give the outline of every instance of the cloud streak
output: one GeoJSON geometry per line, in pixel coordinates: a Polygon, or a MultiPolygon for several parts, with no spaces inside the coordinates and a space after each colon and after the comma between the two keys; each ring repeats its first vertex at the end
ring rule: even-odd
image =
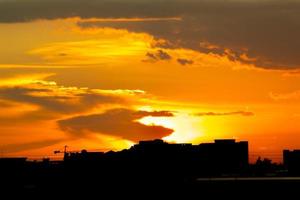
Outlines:
{"type": "Polygon", "coordinates": [[[201,112],[196,114],[196,116],[201,116],[199,117],[208,116],[227,116],[238,115],[247,117],[249,116],[253,116],[254,114],[253,112],[243,111],[235,111],[233,112],[201,112]]]}
{"type": "Polygon", "coordinates": [[[33,142],[24,143],[12,144],[2,145],[1,147],[1,151],[3,151],[6,153],[14,153],[29,150],[39,149],[42,148],[54,145],[63,141],[64,140],[58,139],[52,139],[48,140],[45,140],[33,142]]]}
{"type": "Polygon", "coordinates": [[[271,99],[278,101],[283,100],[296,100],[300,99],[300,90],[298,90],[293,92],[287,93],[276,93],[272,92],[269,94],[271,99]]]}
{"type": "Polygon", "coordinates": [[[103,105],[124,105],[129,104],[130,99],[135,95],[140,95],[142,91],[134,90],[104,90],[84,88],[71,87],[59,86],[55,82],[39,81],[33,81],[33,83],[29,84],[14,86],[0,87],[0,98],[3,100],[21,103],[31,104],[39,106],[43,110],[64,114],[68,114],[72,113],[81,112],[103,105]]]}

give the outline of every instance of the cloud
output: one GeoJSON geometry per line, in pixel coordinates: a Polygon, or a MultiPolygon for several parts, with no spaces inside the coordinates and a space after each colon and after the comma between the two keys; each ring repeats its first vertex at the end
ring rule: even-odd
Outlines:
{"type": "Polygon", "coordinates": [[[211,53],[226,56],[232,60],[241,62],[254,64],[258,67],[269,69],[295,69],[300,68],[300,45],[298,41],[298,35],[300,35],[300,1],[283,1],[279,0],[259,1],[241,1],[235,0],[229,1],[213,0],[209,1],[205,0],[173,0],[159,1],[145,0],[141,1],[127,0],[103,1],[105,0],[91,0],[87,1],[79,0],[72,1],[68,0],[57,1],[45,0],[43,2],[31,0],[23,1],[17,0],[12,2],[1,2],[0,7],[0,19],[4,22],[13,22],[28,21],[38,19],[50,19],[65,18],[78,16],[85,20],[78,21],[78,25],[83,28],[108,27],[120,29],[125,29],[136,32],[145,32],[150,34],[157,38],[162,38],[168,41],[169,47],[180,48],[186,48],[202,52],[211,53]],[[180,18],[182,20],[147,20],[150,19],[164,19],[180,18]],[[100,18],[97,20],[86,20],[89,18],[100,18]]]}
{"type": "MultiPolygon", "coordinates": [[[[153,40],[152,36],[145,34],[138,34],[130,33],[125,30],[119,30],[108,28],[99,31],[96,30],[97,34],[100,34],[100,37],[96,39],[92,39],[73,41],[51,42],[30,50],[28,51],[28,55],[40,57],[46,64],[66,66],[72,67],[77,66],[87,66],[103,64],[108,59],[110,63],[118,63],[124,59],[127,61],[131,61],[131,60],[141,56],[149,49],[150,44],[153,40]],[[112,57],[118,57],[118,59],[109,59],[112,57]]],[[[77,28],[75,24],[74,28],[77,33],[85,34],[88,33],[77,28]]]]}
{"type": "Polygon", "coordinates": [[[158,117],[172,117],[175,115],[172,112],[168,111],[150,111],[152,112],[146,111],[136,111],[135,114],[135,116],[139,116],[139,118],[142,118],[147,116],[158,117]]]}
{"type": "Polygon", "coordinates": [[[83,137],[87,131],[95,133],[119,137],[136,142],[142,140],[149,140],[158,138],[162,138],[171,134],[173,130],[162,126],[150,125],[151,126],[145,125],[137,121],[137,120],[147,116],[162,117],[171,117],[174,115],[170,112],[166,111],[157,111],[153,112],[143,111],[137,111],[129,109],[112,109],[100,114],[96,114],[76,117],[58,121],[58,125],[62,130],[72,134],[73,135],[79,137],[83,137]]]}
{"type": "Polygon", "coordinates": [[[124,105],[129,104],[130,100],[134,96],[142,95],[144,93],[142,91],[134,90],[104,90],[84,88],[71,87],[59,86],[55,82],[43,81],[33,81],[32,83],[21,85],[4,87],[0,87],[0,98],[3,100],[21,103],[31,104],[39,106],[43,110],[59,113],[66,114],[72,113],[81,112],[103,105],[124,105]]]}
{"type": "Polygon", "coordinates": [[[125,90],[127,89],[105,90],[81,87],[72,87],[59,85],[55,82],[36,79],[34,77],[25,76],[23,81],[21,74],[18,79],[12,78],[0,79],[0,124],[3,126],[13,126],[14,124],[23,125],[34,122],[52,122],[67,116],[72,116],[85,113],[92,113],[96,111],[112,108],[121,107],[130,107],[140,105],[143,99],[149,97],[144,91],[140,90],[125,90]]]}
{"type": "Polygon", "coordinates": [[[172,58],[173,57],[166,52],[160,49],[158,50],[154,53],[147,52],[146,57],[148,58],[144,61],[152,61],[152,62],[163,60],[171,60],[172,58]]]}
{"type": "Polygon", "coordinates": [[[154,0],[116,0],[112,1],[98,0],[44,0],[40,1],[34,0],[15,0],[13,1],[0,1],[0,22],[7,23],[32,21],[33,20],[79,17],[83,19],[100,18],[100,20],[84,20],[77,24],[83,28],[94,27],[111,27],[130,30],[136,32],[146,32],[157,38],[162,38],[168,41],[171,46],[178,48],[186,48],[208,53],[213,53],[226,56],[235,61],[254,64],[258,67],[269,69],[295,69],[300,68],[300,44],[297,39],[300,34],[300,2],[295,0],[286,1],[278,0],[259,1],[255,0],[244,1],[234,0],[229,1],[217,0],[168,0],[164,1],[154,0]],[[172,20],[178,18],[182,20],[172,20]]]}
{"type": "Polygon", "coordinates": [[[300,75],[300,70],[292,70],[288,71],[284,73],[283,72],[283,77],[299,77],[300,75]]]}
{"type": "Polygon", "coordinates": [[[298,90],[293,92],[287,93],[274,93],[272,92],[269,94],[271,99],[278,101],[281,100],[296,100],[300,99],[300,90],[298,90]]]}
{"type": "Polygon", "coordinates": [[[224,113],[220,112],[222,113],[214,112],[201,112],[196,114],[196,116],[202,116],[200,117],[205,116],[229,116],[234,115],[249,116],[253,116],[254,114],[253,112],[243,111],[236,111],[234,112],[222,112],[224,113]]]}
{"type": "Polygon", "coordinates": [[[143,17],[145,16],[150,17],[157,18],[158,13],[160,17],[173,16],[169,12],[170,2],[166,2],[145,0],[140,1],[130,0],[116,0],[112,1],[100,0],[29,0],[24,1],[22,0],[15,0],[0,1],[0,16],[1,22],[7,23],[18,22],[25,22],[40,19],[52,19],[74,17],[79,16],[83,18],[103,17],[104,18],[122,18],[143,17]],[[154,11],[159,8],[162,9],[166,9],[167,13],[156,12],[154,11]]]}
{"type": "Polygon", "coordinates": [[[184,66],[185,65],[191,65],[195,62],[192,60],[182,58],[178,58],[177,61],[178,63],[184,66]]]}
{"type": "Polygon", "coordinates": [[[16,106],[15,105],[15,104],[12,103],[8,101],[4,101],[0,99],[0,108],[8,108],[16,106]]]}
{"type": "Polygon", "coordinates": [[[172,58],[169,54],[162,50],[158,50],[156,56],[158,58],[161,60],[170,60],[172,58]]]}
{"type": "Polygon", "coordinates": [[[45,140],[33,142],[24,143],[12,144],[1,145],[1,149],[0,150],[6,153],[13,153],[22,151],[38,149],[46,147],[51,146],[60,142],[62,142],[62,140],[60,139],[52,139],[48,140],[45,140]]]}

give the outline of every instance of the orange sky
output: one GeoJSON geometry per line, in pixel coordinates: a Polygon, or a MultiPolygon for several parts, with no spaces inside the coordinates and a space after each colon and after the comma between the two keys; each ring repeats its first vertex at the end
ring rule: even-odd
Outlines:
{"type": "MultiPolygon", "coordinates": [[[[147,139],[162,138],[170,142],[189,142],[194,143],[209,142],[219,138],[231,138],[250,141],[250,160],[254,160],[260,155],[280,162],[282,149],[287,148],[293,149],[300,148],[300,78],[300,69],[297,56],[284,50],[285,46],[276,43],[275,39],[263,40],[264,28],[258,24],[256,33],[242,31],[246,21],[231,21],[241,28],[232,31],[232,39],[226,31],[219,33],[221,22],[206,23],[195,17],[194,20],[199,20],[199,27],[183,10],[168,16],[140,16],[92,16],[88,17],[74,16],[51,18],[38,17],[25,21],[14,19],[10,22],[0,22],[0,156],[27,156],[31,158],[38,158],[46,156],[54,157],[53,150],[61,149],[68,144],[70,151],[83,149],[104,151],[126,149],[139,140],[147,139]],[[281,48],[285,57],[269,50],[274,47],[281,48]]],[[[227,15],[224,10],[224,15],[233,20],[235,16],[227,15]]],[[[269,30],[274,27],[270,23],[269,30]]]]}

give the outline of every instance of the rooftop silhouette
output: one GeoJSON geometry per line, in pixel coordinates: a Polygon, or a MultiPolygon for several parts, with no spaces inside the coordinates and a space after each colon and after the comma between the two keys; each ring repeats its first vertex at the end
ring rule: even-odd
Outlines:
{"type": "Polygon", "coordinates": [[[64,160],[67,165],[71,165],[77,163],[93,162],[94,165],[98,164],[102,166],[103,163],[109,164],[117,162],[119,166],[130,163],[136,163],[130,168],[133,169],[138,165],[139,166],[143,165],[144,168],[157,174],[161,171],[162,168],[178,171],[183,173],[188,172],[192,174],[212,176],[210,175],[219,175],[223,173],[239,173],[242,171],[247,169],[248,165],[248,142],[235,142],[235,140],[217,140],[213,143],[204,143],[197,145],[193,145],[188,143],[182,144],[171,144],[167,143],[162,140],[157,139],[152,141],[141,141],[127,150],[123,150],[119,152],[109,152],[105,153],[101,152],[88,152],[84,150],[80,152],[72,153],[65,153],[64,160]]]}

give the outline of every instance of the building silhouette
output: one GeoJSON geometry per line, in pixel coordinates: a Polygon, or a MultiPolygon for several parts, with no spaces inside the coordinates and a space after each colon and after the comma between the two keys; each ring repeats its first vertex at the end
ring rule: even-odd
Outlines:
{"type": "Polygon", "coordinates": [[[163,193],[169,198],[171,193],[175,198],[181,193],[183,198],[188,199],[187,195],[191,193],[191,197],[216,194],[222,197],[227,193],[231,197],[238,192],[249,195],[273,194],[274,198],[279,192],[285,195],[294,192],[298,192],[300,184],[300,175],[298,171],[300,167],[300,150],[284,151],[284,166],[290,170],[288,174],[282,174],[281,165],[273,165],[269,159],[258,159],[257,164],[248,164],[248,142],[244,141],[238,142],[234,140],[215,140],[214,142],[195,145],[189,143],[177,144],[171,144],[159,139],[150,141],[141,141],[130,148],[115,152],[89,152],[85,150],[78,152],[71,152],[65,147],[63,161],[52,161],[48,159],[41,161],[30,161],[25,158],[0,158],[0,192],[10,192],[9,195],[25,193],[29,194],[58,195],[64,194],[68,197],[76,197],[80,194],[102,197],[106,195],[112,196],[119,195],[130,197],[136,196],[140,198],[151,195],[155,198],[163,193]],[[144,196],[138,196],[136,192],[140,192],[144,196]],[[273,177],[269,177],[271,171],[273,177]]]}
{"type": "Polygon", "coordinates": [[[288,171],[290,175],[300,175],[300,150],[283,150],[283,162],[284,166],[288,171]]]}
{"type": "MultiPolygon", "coordinates": [[[[154,174],[162,174],[166,177],[166,173],[170,173],[170,177],[174,172],[182,176],[205,176],[220,175],[226,173],[240,173],[248,168],[248,142],[237,142],[234,140],[217,140],[213,143],[204,143],[197,145],[193,145],[189,143],[179,144],[170,144],[159,139],[155,140],[147,141],[141,141],[127,150],[116,152],[111,151],[106,153],[100,152],[88,152],[84,150],[81,152],[65,153],[64,160],[67,166],[74,166],[79,164],[83,166],[87,163],[93,163],[94,166],[98,165],[102,167],[107,166],[110,168],[114,168],[114,166],[124,166],[123,169],[137,171],[145,170],[141,173],[154,174]],[[131,167],[127,169],[128,165],[131,167]]],[[[104,170],[109,170],[108,168],[104,170]]]]}

